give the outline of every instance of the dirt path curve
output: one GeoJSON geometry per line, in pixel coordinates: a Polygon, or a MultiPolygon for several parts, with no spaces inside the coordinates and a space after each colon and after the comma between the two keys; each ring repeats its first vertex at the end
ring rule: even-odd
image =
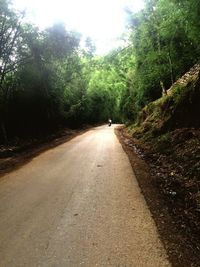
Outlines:
{"type": "Polygon", "coordinates": [[[51,267],[76,267],[80,266],[91,267],[97,266],[130,267],[170,267],[165,251],[158,237],[157,231],[133,173],[128,159],[114,133],[114,127],[102,126],[93,129],[82,135],[77,137],[66,143],[43,153],[21,168],[0,179],[0,267],[34,267],[38,266],[51,267]]]}

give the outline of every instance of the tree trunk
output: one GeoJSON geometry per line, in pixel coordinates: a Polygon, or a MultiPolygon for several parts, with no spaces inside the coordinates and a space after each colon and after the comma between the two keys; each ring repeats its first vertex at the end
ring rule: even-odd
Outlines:
{"type": "Polygon", "coordinates": [[[172,86],[174,82],[173,73],[173,67],[171,58],[170,53],[168,53],[168,57],[170,70],[171,80],[171,84],[172,86]]]}
{"type": "Polygon", "coordinates": [[[5,144],[9,143],[8,142],[8,140],[6,128],[4,122],[1,122],[1,128],[4,141],[5,144]]]}
{"type": "Polygon", "coordinates": [[[167,95],[167,91],[165,87],[164,86],[163,82],[161,81],[160,80],[160,85],[162,89],[162,93],[163,95],[167,95]]]}

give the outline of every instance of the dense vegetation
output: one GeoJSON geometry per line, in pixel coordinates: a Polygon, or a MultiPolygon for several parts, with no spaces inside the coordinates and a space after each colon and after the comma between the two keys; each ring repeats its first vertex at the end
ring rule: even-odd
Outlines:
{"type": "Polygon", "coordinates": [[[117,49],[103,57],[95,56],[95,48],[90,38],[86,40],[85,49],[80,48],[80,41],[81,37],[79,33],[68,31],[62,23],[53,26],[45,30],[41,31],[32,25],[22,22],[24,14],[14,11],[8,0],[0,0],[0,142],[5,143],[14,138],[19,137],[42,134],[64,126],[76,127],[86,123],[96,123],[106,121],[110,117],[115,121],[134,121],[137,117],[139,112],[144,105],[160,97],[172,83],[198,61],[200,54],[200,28],[199,21],[200,5],[198,0],[146,0],[145,9],[134,15],[130,10],[126,10],[129,21],[126,34],[126,47],[117,49]]]}

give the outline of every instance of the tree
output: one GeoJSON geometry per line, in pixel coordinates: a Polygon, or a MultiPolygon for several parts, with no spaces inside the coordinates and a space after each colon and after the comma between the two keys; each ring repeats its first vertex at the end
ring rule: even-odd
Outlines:
{"type": "Polygon", "coordinates": [[[0,3],[0,8],[1,12],[0,17],[0,99],[1,116],[0,118],[1,124],[1,128],[2,132],[5,142],[7,142],[7,134],[5,122],[4,122],[7,111],[6,112],[6,107],[9,96],[12,91],[14,83],[14,75],[20,63],[26,60],[20,55],[19,51],[23,45],[21,37],[22,34],[21,21],[23,14],[17,14],[10,10],[8,1],[2,0],[0,3]]]}
{"type": "Polygon", "coordinates": [[[92,58],[94,56],[96,49],[96,47],[93,41],[90,37],[87,37],[85,40],[85,44],[84,55],[87,57],[92,58]]]}
{"type": "Polygon", "coordinates": [[[173,82],[191,67],[196,62],[198,53],[198,48],[192,41],[187,29],[185,12],[172,1],[156,0],[148,0],[144,9],[137,14],[131,14],[131,31],[130,40],[133,44],[136,64],[133,76],[133,89],[135,92],[136,105],[140,108],[150,101],[154,100],[161,96],[162,90],[166,91],[171,86],[173,82]]]}

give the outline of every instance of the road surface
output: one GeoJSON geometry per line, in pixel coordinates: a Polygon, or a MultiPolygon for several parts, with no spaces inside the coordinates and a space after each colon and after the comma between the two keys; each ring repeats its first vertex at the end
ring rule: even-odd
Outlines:
{"type": "Polygon", "coordinates": [[[36,157],[30,162],[19,169],[5,176],[0,179],[0,267],[41,267],[76,267],[80,266],[89,267],[102,266],[123,267],[167,267],[171,266],[167,259],[166,253],[159,239],[154,222],[139,188],[128,159],[114,133],[114,127],[102,126],[93,129],[79,136],[64,144],[49,150],[36,157]]]}

